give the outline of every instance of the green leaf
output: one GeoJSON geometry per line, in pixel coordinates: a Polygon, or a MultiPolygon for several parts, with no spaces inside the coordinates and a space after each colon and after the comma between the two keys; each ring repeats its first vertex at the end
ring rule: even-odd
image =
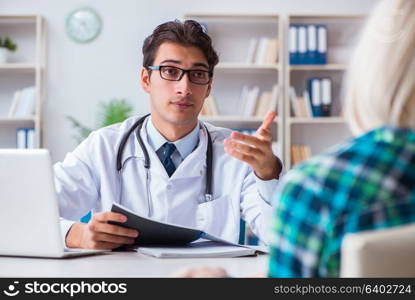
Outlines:
{"type": "Polygon", "coordinates": [[[117,123],[122,122],[126,119],[130,117],[133,110],[132,105],[128,103],[125,99],[119,99],[113,98],[108,103],[102,102],[100,104],[99,111],[98,126],[103,127],[111,125],[117,123]]]}
{"type": "Polygon", "coordinates": [[[2,47],[8,49],[8,50],[13,52],[17,50],[17,45],[8,37],[7,37],[2,41],[0,38],[0,47],[2,47]]]}
{"type": "Polygon", "coordinates": [[[78,133],[75,137],[74,135],[75,138],[79,143],[87,137],[93,130],[81,124],[81,123],[71,116],[67,116],[67,119],[71,122],[73,127],[78,131],[78,133]]]}
{"type": "MultiPolygon", "coordinates": [[[[117,123],[122,122],[126,119],[130,117],[133,111],[133,106],[125,99],[119,99],[115,98],[107,102],[100,101],[98,109],[98,121],[96,129],[107,126],[117,123]]],[[[77,120],[71,116],[67,116],[67,118],[71,123],[72,126],[78,133],[74,136],[77,141],[80,142],[86,138],[94,129],[89,128],[83,125],[77,120]]]]}

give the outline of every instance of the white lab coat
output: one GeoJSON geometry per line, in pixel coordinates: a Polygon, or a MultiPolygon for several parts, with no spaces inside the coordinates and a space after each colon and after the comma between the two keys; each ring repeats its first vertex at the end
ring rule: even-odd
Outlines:
{"type": "MultiPolygon", "coordinates": [[[[151,163],[150,174],[150,187],[151,199],[147,199],[146,176],[144,165],[144,154],[138,143],[135,133],[130,135],[123,154],[123,170],[121,176],[116,169],[116,155],[122,137],[139,117],[133,117],[123,122],[95,131],[72,152],[67,154],[63,162],[56,163],[54,167],[55,179],[61,217],[61,230],[64,237],[72,224],[92,209],[92,213],[111,210],[112,202],[119,203],[141,215],[148,216],[150,202],[152,214],[150,217],[156,220],[198,228],[229,241],[238,242],[241,217],[249,224],[252,231],[264,242],[268,243],[269,222],[273,213],[269,200],[265,201],[263,196],[264,192],[259,193],[254,173],[249,166],[224,152],[223,141],[231,133],[229,129],[215,127],[205,122],[213,141],[213,200],[205,203],[204,196],[205,186],[207,137],[204,126],[200,129],[199,143],[196,149],[184,159],[170,178],[167,174],[157,155],[148,142],[145,122],[141,130],[141,135],[149,154],[151,163]]],[[[268,184],[276,186],[276,179],[268,184]]]]}

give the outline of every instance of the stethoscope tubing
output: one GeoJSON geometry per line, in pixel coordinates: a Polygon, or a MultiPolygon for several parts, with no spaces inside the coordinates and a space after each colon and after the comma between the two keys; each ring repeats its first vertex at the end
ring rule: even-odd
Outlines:
{"type": "MultiPolygon", "coordinates": [[[[151,163],[147,148],[144,143],[140,134],[140,131],[145,120],[150,114],[147,114],[135,122],[122,138],[119,146],[117,152],[116,168],[121,177],[120,182],[122,186],[122,173],[123,167],[122,160],[122,156],[128,140],[131,134],[136,131],[137,140],[143,152],[144,156],[144,166],[146,170],[146,178],[147,194],[149,209],[149,214],[151,217],[152,211],[150,202],[150,197],[151,197],[149,189],[150,179],[150,169],[151,163]]],[[[211,137],[209,132],[206,126],[204,125],[206,132],[207,132],[208,142],[206,157],[206,162],[207,168],[206,177],[205,200],[207,202],[212,201],[213,197],[212,198],[213,168],[213,145],[211,137]]]]}

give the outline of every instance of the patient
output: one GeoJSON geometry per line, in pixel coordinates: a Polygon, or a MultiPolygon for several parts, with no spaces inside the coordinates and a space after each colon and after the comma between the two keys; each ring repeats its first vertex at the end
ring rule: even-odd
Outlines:
{"type": "MultiPolygon", "coordinates": [[[[297,166],[284,177],[274,198],[276,205],[268,277],[338,277],[340,268],[340,250],[343,237],[348,233],[385,228],[415,222],[415,0],[383,0],[377,7],[368,22],[351,63],[346,82],[345,104],[346,118],[355,137],[297,166]],[[391,26],[385,29],[385,23],[391,26]]],[[[222,269],[204,267],[181,271],[176,275],[186,277],[205,277],[226,275],[222,269]]]]}

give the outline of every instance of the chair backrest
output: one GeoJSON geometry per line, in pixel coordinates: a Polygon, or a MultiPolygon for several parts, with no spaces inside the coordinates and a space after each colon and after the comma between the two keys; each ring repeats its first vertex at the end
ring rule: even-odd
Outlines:
{"type": "Polygon", "coordinates": [[[407,225],[386,229],[349,234],[343,239],[341,251],[341,266],[340,277],[415,277],[415,224],[407,225]]]}

